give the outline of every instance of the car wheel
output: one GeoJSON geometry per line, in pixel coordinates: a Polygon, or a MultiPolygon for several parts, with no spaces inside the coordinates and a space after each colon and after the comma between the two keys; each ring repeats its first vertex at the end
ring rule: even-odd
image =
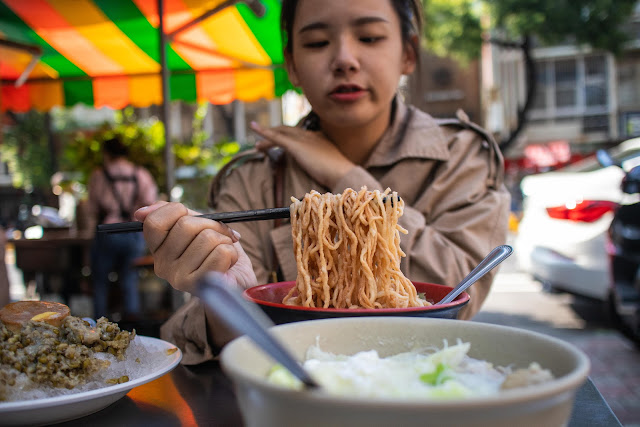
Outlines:
{"type": "Polygon", "coordinates": [[[563,293],[563,291],[553,286],[549,281],[533,277],[541,283],[543,292],[551,294],[559,294],[563,293]]]}
{"type": "Polygon", "coordinates": [[[617,297],[614,290],[611,290],[608,295],[606,303],[607,310],[607,316],[613,327],[629,340],[634,343],[637,348],[640,349],[640,309],[636,310],[635,314],[628,319],[624,319],[620,314],[617,305],[617,297]]]}
{"type": "Polygon", "coordinates": [[[622,321],[621,317],[617,309],[616,298],[615,291],[611,290],[608,293],[605,306],[606,308],[606,314],[609,321],[612,326],[613,327],[619,330],[621,329],[622,321]]]}

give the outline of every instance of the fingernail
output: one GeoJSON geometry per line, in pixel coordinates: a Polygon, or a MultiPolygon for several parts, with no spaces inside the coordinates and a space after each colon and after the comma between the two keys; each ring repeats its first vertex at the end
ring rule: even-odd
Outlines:
{"type": "Polygon", "coordinates": [[[144,206],[140,208],[135,212],[138,212],[146,210],[150,207],[148,206],[144,206]]]}
{"type": "Polygon", "coordinates": [[[236,238],[237,239],[236,241],[240,240],[241,236],[240,233],[233,229],[231,229],[231,230],[233,234],[236,238]]]}

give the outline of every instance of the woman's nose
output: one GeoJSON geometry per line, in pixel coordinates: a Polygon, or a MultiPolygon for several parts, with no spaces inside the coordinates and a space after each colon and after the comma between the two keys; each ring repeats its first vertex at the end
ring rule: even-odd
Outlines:
{"type": "Polygon", "coordinates": [[[359,61],[358,61],[356,48],[353,43],[347,40],[342,40],[335,44],[335,50],[332,65],[332,72],[341,72],[343,73],[356,71],[359,67],[359,61]]]}

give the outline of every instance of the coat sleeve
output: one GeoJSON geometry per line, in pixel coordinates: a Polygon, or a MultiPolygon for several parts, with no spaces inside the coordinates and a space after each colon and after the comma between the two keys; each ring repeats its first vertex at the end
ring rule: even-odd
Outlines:
{"type": "Polygon", "coordinates": [[[172,343],[178,347],[184,353],[180,364],[189,365],[196,365],[216,358],[220,349],[208,342],[207,335],[207,325],[204,307],[200,300],[195,297],[193,297],[175,313],[161,326],[160,333],[160,337],[164,340],[172,343]]]}
{"type": "MultiPolygon", "coordinates": [[[[208,326],[204,306],[198,298],[193,297],[167,320],[161,329],[161,338],[173,343],[180,348],[183,353],[182,364],[191,365],[213,360],[218,356],[220,349],[208,340],[208,326]]],[[[229,174],[222,181],[220,186],[216,186],[216,194],[209,199],[216,211],[221,212],[254,209],[262,206],[271,207],[265,204],[271,195],[268,164],[253,159],[250,163],[236,169],[224,171],[229,174]]],[[[273,226],[273,221],[251,221],[229,224],[241,234],[240,241],[251,262],[259,283],[266,283],[269,269],[269,252],[262,249],[268,243],[268,232],[273,226]]],[[[209,331],[212,335],[229,335],[227,330],[209,331]]]]}
{"type": "MultiPolygon", "coordinates": [[[[408,256],[403,261],[403,270],[414,280],[421,280],[454,286],[472,270],[494,247],[506,243],[510,197],[502,180],[503,172],[502,158],[493,142],[484,141],[476,132],[465,130],[450,135],[450,159],[435,166],[432,180],[412,206],[406,206],[399,223],[409,232],[402,240],[402,248],[408,256]]],[[[479,311],[488,294],[497,270],[496,268],[467,290],[472,299],[461,311],[459,318],[469,319],[479,311]]]]}

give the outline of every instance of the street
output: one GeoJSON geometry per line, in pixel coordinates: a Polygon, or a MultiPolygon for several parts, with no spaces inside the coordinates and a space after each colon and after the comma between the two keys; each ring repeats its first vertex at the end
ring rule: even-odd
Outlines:
{"type": "Polygon", "coordinates": [[[541,284],[533,280],[526,274],[519,271],[512,256],[501,265],[491,292],[482,309],[472,320],[518,327],[553,336],[567,341],[575,345],[588,355],[592,363],[590,376],[593,381],[622,424],[626,426],[640,426],[640,349],[611,326],[603,306],[602,302],[555,291],[544,290],[541,284]]]}

